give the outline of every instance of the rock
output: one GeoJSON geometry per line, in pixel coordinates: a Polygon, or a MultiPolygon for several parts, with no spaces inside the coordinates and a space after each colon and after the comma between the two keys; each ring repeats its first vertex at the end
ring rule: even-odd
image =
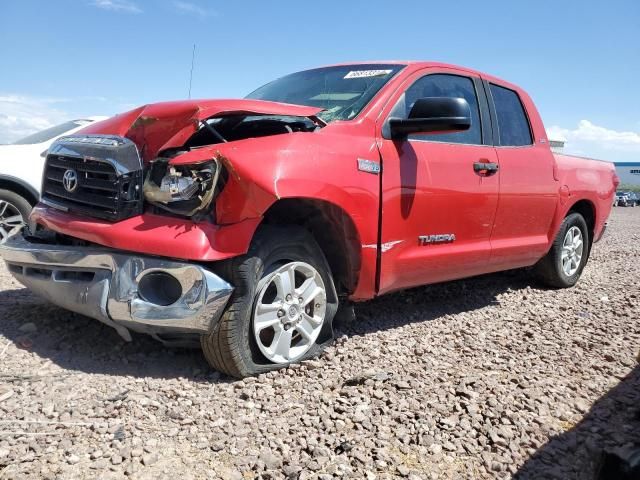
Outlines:
{"type": "Polygon", "coordinates": [[[429,447],[429,452],[434,455],[437,455],[441,453],[443,449],[443,448],[441,445],[437,444],[431,444],[429,447]]]}
{"type": "Polygon", "coordinates": [[[144,452],[143,449],[139,448],[133,448],[131,451],[131,457],[136,458],[142,457],[144,452]]]}
{"type": "Polygon", "coordinates": [[[302,467],[296,464],[288,464],[283,466],[282,470],[286,477],[296,477],[297,479],[297,475],[302,469],[302,467]]]}
{"type": "Polygon", "coordinates": [[[5,391],[1,391],[0,389],[0,402],[2,402],[9,399],[10,398],[14,395],[14,390],[10,389],[9,389],[5,391]]]}
{"type": "Polygon", "coordinates": [[[445,426],[449,428],[454,428],[458,425],[459,419],[458,415],[453,415],[448,417],[441,419],[440,423],[445,426]]]}
{"type": "Polygon", "coordinates": [[[42,408],[42,413],[45,415],[50,418],[52,417],[55,410],[55,405],[52,403],[46,403],[42,408]]]}
{"type": "Polygon", "coordinates": [[[385,381],[392,377],[388,372],[382,372],[368,371],[361,375],[352,377],[344,381],[343,385],[347,386],[351,386],[364,385],[367,380],[378,381],[385,381]]]}
{"type": "Polygon", "coordinates": [[[400,390],[408,390],[412,388],[410,384],[408,382],[404,381],[397,381],[395,384],[396,388],[400,390]]]}
{"type": "Polygon", "coordinates": [[[36,325],[35,324],[31,322],[27,322],[27,323],[22,324],[18,329],[20,332],[28,334],[36,333],[38,329],[36,325]]]}
{"type": "Polygon", "coordinates": [[[90,464],[90,468],[94,470],[98,470],[103,471],[107,469],[108,467],[108,463],[106,459],[102,458],[95,461],[90,464]]]}
{"type": "Polygon", "coordinates": [[[219,474],[221,479],[224,480],[243,480],[244,478],[243,474],[239,471],[238,470],[226,468],[219,472],[219,474]]]}
{"type": "Polygon", "coordinates": [[[272,470],[279,469],[282,465],[282,459],[273,454],[271,451],[263,451],[260,456],[259,459],[263,462],[265,466],[268,470],[272,470]]]}
{"type": "Polygon", "coordinates": [[[583,400],[579,399],[574,402],[574,407],[581,413],[585,413],[590,410],[590,405],[586,402],[583,400]]]}
{"type": "Polygon", "coordinates": [[[402,476],[407,477],[410,473],[410,469],[406,466],[402,464],[396,466],[397,472],[402,476]]]}
{"type": "Polygon", "coordinates": [[[74,465],[80,462],[80,457],[74,454],[70,454],[66,459],[67,463],[71,465],[74,465]]]}
{"type": "Polygon", "coordinates": [[[149,454],[144,454],[142,457],[142,462],[145,466],[149,466],[154,464],[158,462],[159,458],[158,454],[156,453],[147,453],[149,454]]]}
{"type": "Polygon", "coordinates": [[[448,441],[443,444],[443,448],[448,451],[451,452],[456,451],[457,449],[456,445],[449,441],[448,441]]]}

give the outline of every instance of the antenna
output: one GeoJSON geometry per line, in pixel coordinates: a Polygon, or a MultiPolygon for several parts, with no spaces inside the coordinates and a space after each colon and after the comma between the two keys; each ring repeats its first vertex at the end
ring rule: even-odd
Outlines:
{"type": "Polygon", "coordinates": [[[191,99],[191,92],[193,73],[195,57],[196,44],[194,43],[193,45],[192,58],[190,74],[189,83],[188,98],[191,99]]]}

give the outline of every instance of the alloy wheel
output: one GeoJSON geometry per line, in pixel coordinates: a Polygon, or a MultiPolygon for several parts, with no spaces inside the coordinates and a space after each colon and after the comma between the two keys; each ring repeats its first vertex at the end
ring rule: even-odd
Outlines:
{"type": "Polygon", "coordinates": [[[573,275],[577,272],[580,265],[583,254],[584,246],[583,236],[581,230],[576,226],[572,226],[566,233],[563,243],[561,257],[561,264],[564,274],[569,277],[573,275]]]}
{"type": "Polygon", "coordinates": [[[327,308],[326,291],[324,282],[319,272],[312,266],[303,262],[290,262],[278,268],[261,281],[253,315],[253,331],[256,342],[263,355],[272,363],[285,363],[297,361],[313,346],[323,326],[327,308]]]}
{"type": "Polygon", "coordinates": [[[22,215],[16,206],[11,203],[4,200],[0,200],[0,243],[4,243],[8,237],[11,230],[23,224],[24,222],[22,215]]]}

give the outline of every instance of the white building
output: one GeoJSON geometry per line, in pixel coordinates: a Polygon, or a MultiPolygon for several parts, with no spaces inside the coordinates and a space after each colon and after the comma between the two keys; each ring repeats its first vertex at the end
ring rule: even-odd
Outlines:
{"type": "Polygon", "coordinates": [[[621,184],[629,185],[640,186],[640,162],[614,162],[616,172],[620,179],[621,184]]]}

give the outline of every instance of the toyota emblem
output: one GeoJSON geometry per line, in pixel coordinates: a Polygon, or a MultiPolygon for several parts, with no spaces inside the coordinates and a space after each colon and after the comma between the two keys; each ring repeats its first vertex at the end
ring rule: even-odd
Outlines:
{"type": "Polygon", "coordinates": [[[69,169],[64,172],[63,179],[63,185],[66,191],[70,192],[74,192],[77,188],[78,184],[78,176],[76,171],[72,169],[69,169]]]}

